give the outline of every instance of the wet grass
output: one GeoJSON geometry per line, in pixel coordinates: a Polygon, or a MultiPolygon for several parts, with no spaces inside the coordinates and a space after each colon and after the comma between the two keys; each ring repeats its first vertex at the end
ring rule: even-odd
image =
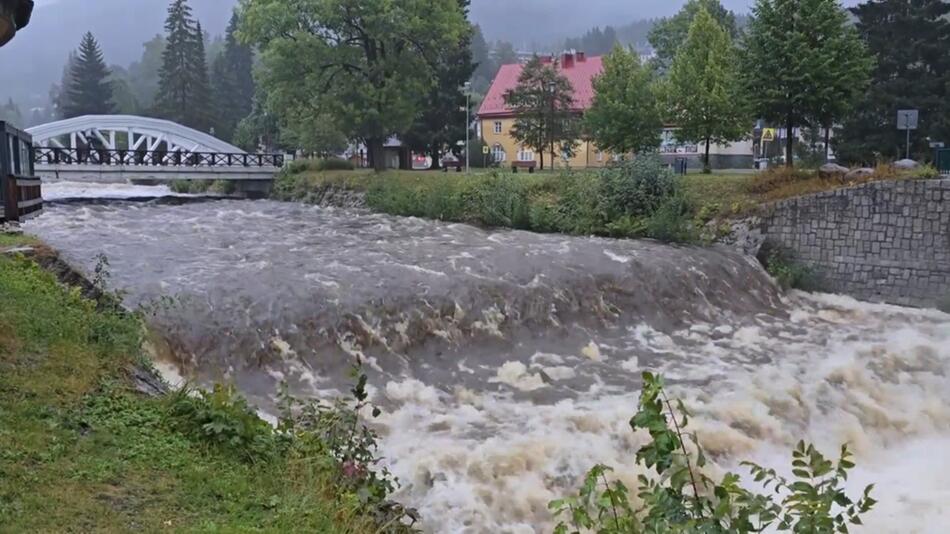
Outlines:
{"type": "MultiPolygon", "coordinates": [[[[141,323],[135,317],[100,309],[73,289],[65,288],[29,259],[0,254],[0,530],[7,532],[151,532],[166,531],[209,532],[375,532],[355,496],[337,492],[331,460],[297,456],[292,449],[251,462],[183,431],[171,414],[170,399],[142,397],[132,386],[128,370],[143,365],[141,323]]],[[[24,236],[0,235],[0,247],[31,242],[24,236]]]]}

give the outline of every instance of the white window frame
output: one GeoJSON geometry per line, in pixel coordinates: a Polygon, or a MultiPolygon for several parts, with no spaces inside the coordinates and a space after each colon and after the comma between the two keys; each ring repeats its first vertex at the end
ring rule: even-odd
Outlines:
{"type": "Polygon", "coordinates": [[[531,162],[535,161],[535,156],[534,151],[526,147],[522,147],[518,152],[517,157],[519,162],[531,162]]]}
{"type": "Polygon", "coordinates": [[[493,130],[494,134],[502,134],[502,121],[494,121],[493,126],[493,130]]]}
{"type": "Polygon", "coordinates": [[[491,150],[491,154],[494,162],[499,163],[504,163],[507,159],[507,154],[504,147],[499,143],[497,143],[492,146],[491,150]]]}

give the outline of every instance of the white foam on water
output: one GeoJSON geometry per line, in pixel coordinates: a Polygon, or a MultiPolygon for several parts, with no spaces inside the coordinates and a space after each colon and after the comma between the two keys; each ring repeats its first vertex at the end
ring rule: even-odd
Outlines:
{"type": "MultiPolygon", "coordinates": [[[[497,382],[510,386],[510,390],[439,397],[424,394],[425,402],[407,402],[383,416],[383,450],[389,466],[404,484],[396,498],[420,510],[427,532],[549,532],[553,526],[547,503],[575,491],[585,471],[597,463],[609,464],[629,487],[636,487],[635,451],[648,437],[630,430],[629,421],[636,409],[638,394],[635,378],[640,367],[678,378],[668,387],[671,395],[683,399],[693,412],[689,429],[696,431],[712,461],[710,475],[737,472],[755,489],[740,461],[751,460],[786,473],[790,470],[791,450],[800,438],[814,443],[827,455],[835,458],[841,443],[849,443],[858,465],[849,481],[849,491],[858,495],[866,484],[876,483],[875,498],[881,501],[855,532],[892,533],[938,533],[950,525],[950,361],[950,315],[858,303],[845,297],[792,295],[794,309],[789,319],[736,329],[728,325],[705,325],[666,336],[642,327],[629,329],[628,343],[665,353],[660,361],[626,358],[611,373],[629,373],[631,386],[625,390],[594,384],[589,391],[553,404],[540,404],[524,399],[523,391],[534,392],[533,369],[510,360],[499,369],[497,382]],[[770,362],[757,363],[766,354],[770,362]]],[[[573,356],[578,367],[602,363],[573,356]]],[[[413,389],[429,387],[414,380],[413,389]]]]}
{"type": "Polygon", "coordinates": [[[196,196],[175,193],[166,185],[159,185],[149,186],[124,183],[101,183],[83,182],[53,181],[43,183],[43,196],[45,200],[50,201],[70,199],[108,199],[112,200],[141,197],[196,196]]]}

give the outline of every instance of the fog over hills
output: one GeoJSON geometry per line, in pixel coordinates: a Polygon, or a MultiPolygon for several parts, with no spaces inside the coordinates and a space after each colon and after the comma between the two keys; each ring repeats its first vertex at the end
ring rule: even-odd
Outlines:
{"type": "MultiPolygon", "coordinates": [[[[102,46],[107,63],[125,66],[141,57],[143,43],[163,30],[168,0],[38,0],[32,24],[10,44],[0,50],[0,104],[11,97],[24,109],[45,104],[50,85],[59,81],[68,52],[77,47],[84,32],[92,31],[102,46]]],[[[505,39],[521,49],[549,46],[571,36],[578,36],[594,26],[621,26],[637,20],[668,16],[676,12],[686,0],[472,0],[472,20],[480,25],[487,40],[505,39]]],[[[213,35],[223,33],[237,0],[190,0],[190,5],[206,31],[213,35]]],[[[725,6],[737,12],[747,12],[754,0],[722,0],[725,6]]],[[[846,0],[846,5],[853,5],[857,0],[846,0]]]]}

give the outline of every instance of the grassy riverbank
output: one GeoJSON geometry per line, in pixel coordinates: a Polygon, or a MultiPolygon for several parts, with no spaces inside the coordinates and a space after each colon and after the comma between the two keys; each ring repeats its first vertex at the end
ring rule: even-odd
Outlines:
{"type": "Polygon", "coordinates": [[[837,189],[876,180],[933,178],[937,173],[927,167],[912,171],[898,171],[888,166],[879,166],[872,175],[849,181],[841,177],[820,177],[815,171],[775,169],[766,173],[696,174],[673,178],[675,189],[659,204],[626,211],[616,208],[638,200],[643,189],[652,190],[654,180],[614,174],[606,178],[603,170],[586,170],[511,174],[504,171],[474,170],[472,175],[426,171],[323,171],[315,164],[298,164],[279,177],[273,195],[277,200],[319,202],[329,189],[365,193],[368,207],[377,212],[539,231],[631,237],[652,237],[675,241],[694,241],[709,230],[701,231],[710,220],[747,215],[763,204],[802,195],[837,189]]]}
{"type": "MultiPolygon", "coordinates": [[[[86,300],[77,289],[63,288],[54,277],[26,258],[0,252],[0,530],[7,532],[120,532],[138,531],[239,532],[377,532],[371,509],[353,491],[340,489],[340,465],[311,433],[278,433],[248,411],[241,401],[223,391],[206,397],[177,394],[151,398],[136,391],[132,375],[147,366],[141,351],[143,330],[139,319],[86,300]]],[[[36,242],[19,236],[0,235],[0,251],[36,242]]]]}

